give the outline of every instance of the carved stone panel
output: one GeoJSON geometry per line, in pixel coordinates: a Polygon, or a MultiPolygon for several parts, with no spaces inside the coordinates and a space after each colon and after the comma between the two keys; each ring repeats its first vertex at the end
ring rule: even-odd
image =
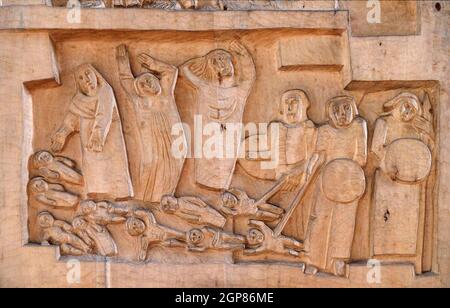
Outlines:
{"type": "MultiPolygon", "coordinates": [[[[442,262],[439,222],[443,220],[442,207],[446,168],[440,159],[447,151],[441,140],[443,113],[443,75],[413,71],[423,78],[387,78],[358,79],[365,72],[358,66],[363,50],[351,47],[366,38],[353,39],[347,11],[300,11],[284,1],[243,1],[117,0],[111,1],[82,1],[74,8],[67,1],[50,1],[51,6],[22,7],[20,12],[27,35],[39,35],[46,43],[47,62],[37,63],[30,77],[14,66],[7,68],[17,76],[22,134],[18,148],[20,160],[17,207],[21,204],[22,228],[17,228],[26,250],[58,252],[44,265],[75,259],[82,263],[101,262],[111,273],[108,283],[156,286],[158,282],[146,280],[151,273],[179,271],[190,287],[196,278],[203,284],[208,280],[201,273],[189,274],[204,266],[205,272],[218,266],[230,271],[230,282],[224,286],[255,286],[250,277],[248,283],[237,277],[247,270],[258,276],[273,271],[297,276],[285,286],[365,286],[369,283],[366,265],[374,261],[395,278],[384,285],[416,284],[418,279],[449,279],[438,272],[442,262]],[[74,9],[81,14],[80,24],[60,21],[74,9]],[[47,23],[35,20],[32,15],[51,16],[47,23]]],[[[0,28],[14,38],[19,25],[14,18],[10,22],[0,21],[0,28]]],[[[10,12],[11,7],[0,7],[0,17],[10,12]]],[[[2,50],[0,46],[0,68],[4,68],[2,50]]],[[[0,141],[1,151],[11,141],[0,141]]],[[[217,268],[210,273],[219,282],[217,268]]],[[[1,83],[12,87],[0,76],[1,83]]],[[[10,283],[0,278],[0,285],[10,283]]]]}

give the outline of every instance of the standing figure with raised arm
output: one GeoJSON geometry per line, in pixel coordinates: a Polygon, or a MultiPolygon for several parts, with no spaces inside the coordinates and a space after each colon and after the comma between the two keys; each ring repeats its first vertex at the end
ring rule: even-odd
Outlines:
{"type": "Polygon", "coordinates": [[[173,125],[182,124],[175,101],[174,92],[178,74],[178,68],[157,60],[146,54],[140,54],[138,60],[145,72],[135,78],[132,72],[128,52],[125,44],[117,47],[117,59],[121,83],[127,95],[127,99],[131,104],[138,127],[136,132],[137,136],[136,141],[138,148],[138,168],[132,169],[136,194],[136,199],[148,202],[160,202],[163,195],[174,193],[180,177],[184,163],[185,156],[178,153],[172,153],[172,144],[174,139],[171,133],[173,125]]]}
{"type": "MultiPolygon", "coordinates": [[[[202,152],[202,158],[195,158],[195,177],[198,184],[217,190],[228,189],[233,175],[238,154],[240,150],[242,127],[241,127],[244,109],[256,77],[255,65],[249,51],[237,41],[233,41],[229,46],[229,50],[217,49],[210,52],[204,56],[190,60],[181,66],[181,76],[190,82],[197,93],[196,113],[202,117],[203,128],[216,128],[216,141],[224,140],[223,145],[217,145],[221,148],[216,150],[216,155],[202,152]],[[229,132],[233,132],[234,136],[230,141],[228,137],[233,137],[229,132]]],[[[201,143],[204,144],[206,140],[201,143]]]]}

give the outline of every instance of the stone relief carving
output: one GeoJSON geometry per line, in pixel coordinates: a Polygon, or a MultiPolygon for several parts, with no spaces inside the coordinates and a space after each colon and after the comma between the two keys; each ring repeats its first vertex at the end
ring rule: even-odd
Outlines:
{"type": "Polygon", "coordinates": [[[119,115],[113,89],[94,67],[88,63],[78,67],[74,75],[77,86],[77,91],[71,102],[69,109],[61,126],[52,138],[52,150],[59,153],[73,133],[78,132],[81,138],[82,156],[82,172],[85,178],[85,184],[88,196],[95,198],[103,196],[114,199],[126,199],[134,195],[128,168],[128,159],[119,115]]]}
{"type": "Polygon", "coordinates": [[[138,261],[147,261],[147,253],[149,249],[158,245],[166,247],[186,247],[186,234],[182,232],[163,226],[158,224],[153,214],[147,210],[139,209],[134,211],[132,216],[127,219],[126,223],[126,227],[128,234],[134,237],[138,237],[139,244],[138,245],[138,261]]]}
{"type": "MultiPolygon", "coordinates": [[[[216,49],[201,57],[190,60],[181,66],[180,73],[195,87],[197,94],[196,114],[203,116],[203,126],[213,123],[217,124],[217,128],[222,136],[226,137],[228,123],[242,123],[244,108],[256,77],[255,65],[249,52],[239,41],[232,41],[227,50],[221,49],[216,49]]],[[[195,159],[195,175],[197,183],[213,189],[225,189],[229,187],[239,151],[240,145],[239,140],[233,144],[217,150],[222,152],[222,158],[208,159],[195,159]]],[[[241,131],[237,131],[237,136],[241,136],[241,131]]]]}
{"type": "Polygon", "coordinates": [[[223,231],[208,227],[205,227],[200,229],[193,229],[189,231],[187,236],[188,250],[194,252],[203,252],[209,249],[220,250],[240,250],[244,249],[245,245],[245,239],[243,236],[231,234],[223,231]]]}
{"type": "MultiPolygon", "coordinates": [[[[195,108],[189,111],[190,115],[203,115],[204,124],[216,124],[225,137],[228,123],[243,123],[244,111],[249,96],[257,80],[255,58],[241,43],[234,41],[226,48],[213,50],[199,58],[186,57],[164,63],[143,52],[144,47],[113,45],[116,63],[104,76],[90,64],[80,65],[74,74],[77,91],[65,110],[58,104],[58,112],[66,111],[62,125],[56,130],[47,127],[43,137],[50,146],[48,151],[37,145],[29,161],[29,181],[27,189],[31,211],[30,230],[34,227],[40,232],[31,241],[60,246],[61,254],[75,256],[92,255],[144,262],[152,260],[154,251],[179,258],[195,255],[199,263],[215,254],[228,254],[238,264],[241,256],[256,262],[267,260],[302,264],[307,275],[322,272],[347,278],[357,228],[358,212],[362,199],[367,197],[371,207],[369,235],[372,256],[408,258],[418,254],[420,226],[427,201],[425,194],[435,187],[431,180],[435,159],[436,137],[433,108],[429,94],[402,92],[399,88],[383,106],[383,113],[365,104],[364,117],[359,115],[361,103],[352,95],[338,96],[324,102],[291,84],[274,93],[273,113],[265,124],[268,133],[259,133],[236,140],[232,158],[193,158],[193,168],[184,168],[186,157],[174,157],[172,128],[182,123],[180,101],[185,93],[181,91],[175,96],[178,78],[185,79],[194,91],[195,108]],[[195,180],[188,189],[179,189],[180,177],[195,170],[195,180]],[[261,163],[273,158],[271,153],[278,153],[275,165],[269,169],[262,168],[261,163]],[[141,150],[133,154],[126,137],[133,139],[141,150]],[[302,229],[302,236],[287,234],[291,226],[302,229]],[[121,123],[137,126],[137,130],[124,132],[121,123]],[[131,116],[122,112],[127,105],[133,111],[131,116]],[[317,120],[320,113],[326,114],[326,122],[317,120]],[[237,160],[240,146],[245,155],[237,160]],[[76,133],[80,139],[68,144],[76,133]],[[234,168],[238,160],[240,171],[234,168]]],[[[132,6],[133,1],[120,1],[125,6],[132,6]]]]}
{"type": "Polygon", "coordinates": [[[74,230],[72,225],[60,220],[56,220],[51,213],[47,212],[42,212],[37,216],[38,223],[43,232],[42,238],[42,242],[60,246],[61,254],[64,255],[69,255],[80,256],[90,252],[89,246],[78,237],[74,234],[74,230]]]}
{"type": "Polygon", "coordinates": [[[249,197],[246,192],[239,189],[231,189],[228,191],[224,192],[222,196],[221,211],[225,214],[232,217],[241,216],[249,217],[255,219],[268,222],[272,222],[280,220],[284,213],[283,209],[275,205],[270,204],[266,202],[257,202],[249,197]]]}
{"type": "Polygon", "coordinates": [[[251,228],[248,232],[247,239],[248,246],[245,250],[244,253],[248,255],[253,255],[265,253],[286,254],[298,257],[303,248],[303,244],[296,240],[288,237],[282,236],[276,236],[271,228],[268,227],[265,223],[261,221],[251,220],[249,224],[251,228]]]}
{"type": "Polygon", "coordinates": [[[77,195],[69,192],[65,189],[63,185],[57,184],[52,184],[47,182],[44,178],[40,177],[36,177],[31,180],[28,185],[28,191],[30,198],[44,205],[45,205],[57,208],[64,208],[73,209],[77,206],[80,201],[80,197],[77,195]]]}
{"type": "Polygon", "coordinates": [[[68,158],[59,156],[53,156],[50,152],[46,151],[39,151],[34,154],[31,158],[31,169],[39,176],[43,177],[49,181],[54,181],[79,185],[83,185],[83,178],[81,174],[76,170],[76,163],[68,158]]]}
{"type": "Polygon", "coordinates": [[[371,151],[377,159],[378,167],[375,177],[374,201],[374,255],[416,255],[418,244],[417,234],[419,233],[420,213],[424,205],[423,196],[427,189],[427,178],[431,172],[432,162],[432,150],[434,146],[434,131],[428,95],[425,95],[425,100],[423,104],[416,95],[411,93],[402,93],[383,105],[385,113],[376,121],[371,151]]]}
{"type": "Polygon", "coordinates": [[[121,83],[135,112],[135,118],[138,123],[138,131],[135,136],[140,149],[138,167],[134,174],[136,191],[136,199],[151,202],[160,202],[163,195],[174,193],[180,177],[184,162],[184,156],[176,157],[172,151],[172,146],[174,139],[171,133],[172,127],[181,122],[175,102],[174,91],[178,75],[178,68],[159,61],[146,54],[139,55],[138,60],[145,72],[135,78],[131,70],[128,52],[124,44],[117,48],[117,60],[121,83]]]}
{"type": "Polygon", "coordinates": [[[326,161],[316,188],[316,199],[312,209],[305,242],[305,260],[308,265],[341,276],[346,275],[345,264],[350,258],[358,205],[358,200],[364,195],[366,183],[363,168],[366,163],[367,157],[367,128],[366,121],[360,117],[354,98],[349,96],[340,96],[330,100],[327,105],[329,123],[319,127],[317,145],[316,150],[324,152],[326,161]]]}
{"type": "Polygon", "coordinates": [[[174,215],[190,223],[195,224],[206,225],[214,227],[222,228],[225,226],[226,220],[220,213],[197,197],[186,197],[176,198],[167,194],[161,201],[160,209],[163,213],[174,215]]]}

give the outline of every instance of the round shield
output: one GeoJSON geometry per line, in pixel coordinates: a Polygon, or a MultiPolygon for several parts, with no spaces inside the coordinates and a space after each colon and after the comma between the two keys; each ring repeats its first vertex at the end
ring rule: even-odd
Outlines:
{"type": "Polygon", "coordinates": [[[360,198],[364,193],[366,185],[364,172],[360,166],[355,161],[348,159],[335,159],[327,164],[324,169],[321,180],[322,184],[322,190],[328,200],[340,203],[350,203],[360,198]]]}
{"type": "Polygon", "coordinates": [[[384,162],[383,171],[388,174],[395,174],[397,179],[402,182],[411,183],[419,182],[425,179],[429,174],[431,170],[432,160],[432,156],[430,150],[426,144],[417,139],[405,139],[399,139],[393,142],[387,147],[384,162]]]}

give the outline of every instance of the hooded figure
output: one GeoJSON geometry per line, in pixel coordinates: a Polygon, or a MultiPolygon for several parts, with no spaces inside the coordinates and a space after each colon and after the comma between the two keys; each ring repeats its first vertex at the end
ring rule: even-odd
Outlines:
{"type": "MultiPolygon", "coordinates": [[[[385,112],[376,121],[371,151],[376,156],[379,167],[375,174],[375,182],[373,195],[374,211],[373,240],[373,250],[375,255],[390,255],[413,256],[417,254],[420,244],[418,240],[420,217],[420,213],[425,210],[425,194],[427,190],[427,179],[432,167],[432,153],[434,142],[434,132],[431,113],[431,104],[425,109],[417,96],[411,93],[402,93],[383,105],[385,112]]],[[[417,258],[413,258],[417,272],[422,272],[418,263],[417,258]]]]}
{"type": "Polygon", "coordinates": [[[127,153],[122,130],[122,126],[113,90],[107,82],[91,64],[83,64],[76,70],[75,79],[77,86],[77,92],[73,98],[63,124],[52,139],[52,150],[58,152],[62,150],[68,138],[75,132],[79,132],[81,140],[82,154],[82,171],[84,176],[86,189],[88,197],[95,198],[127,199],[134,195],[129,172],[127,153]]]}
{"type": "Polygon", "coordinates": [[[308,272],[315,273],[319,270],[345,277],[347,273],[347,262],[350,260],[356,222],[356,216],[359,201],[365,191],[365,176],[362,168],[367,162],[367,125],[365,120],[359,116],[357,106],[354,98],[349,96],[339,96],[330,100],[327,105],[327,110],[329,122],[319,128],[316,151],[324,153],[326,162],[316,182],[315,199],[312,205],[310,217],[305,236],[305,261],[308,265],[308,272]]]}

